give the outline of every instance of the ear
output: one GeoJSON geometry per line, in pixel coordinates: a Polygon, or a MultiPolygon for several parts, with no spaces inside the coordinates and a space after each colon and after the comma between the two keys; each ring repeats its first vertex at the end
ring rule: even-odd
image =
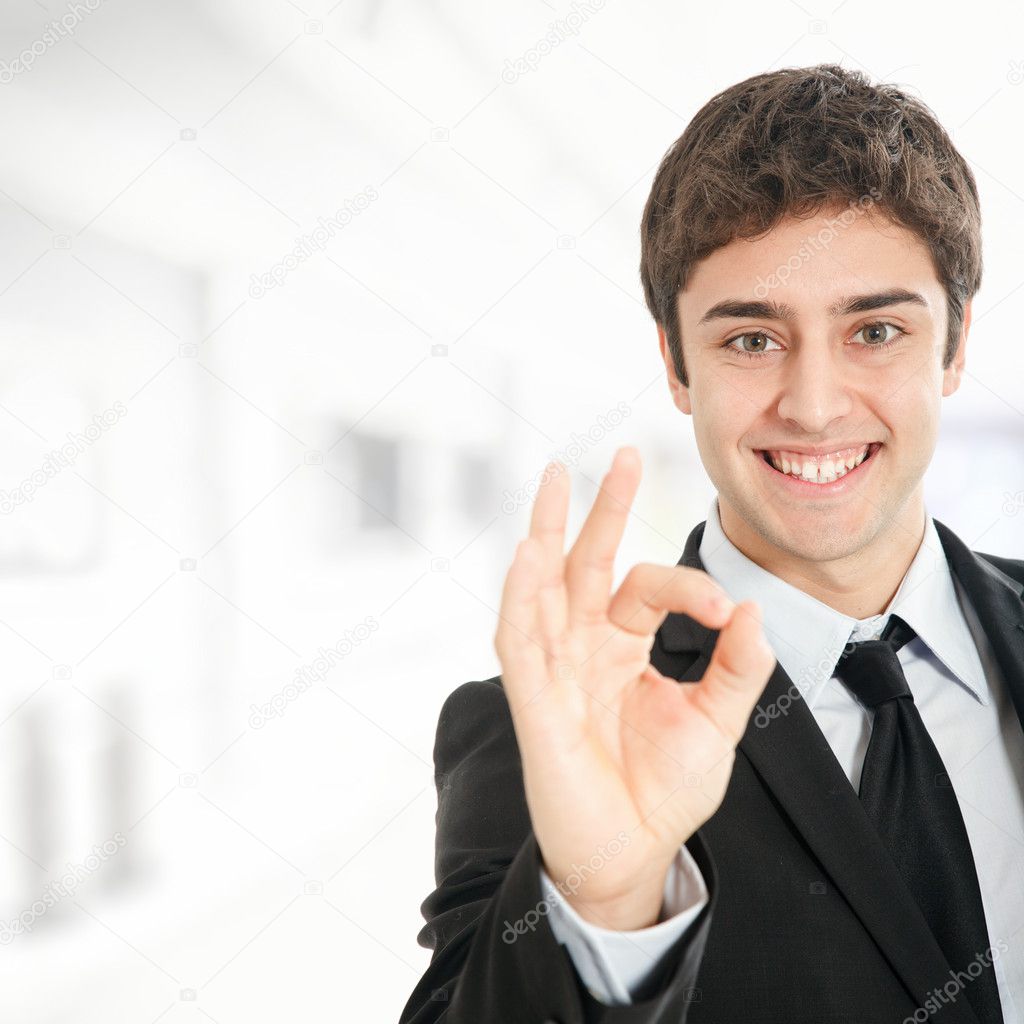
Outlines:
{"type": "Polygon", "coordinates": [[[942,394],[945,398],[952,394],[959,388],[965,363],[965,349],[971,321],[973,299],[966,301],[964,309],[964,320],[956,352],[949,366],[943,370],[943,383],[942,394]]]}
{"type": "Polygon", "coordinates": [[[657,324],[660,353],[666,368],[669,387],[676,407],[685,414],[690,415],[692,412],[688,387],[680,382],[676,373],[664,328],[661,324],[657,324]]]}

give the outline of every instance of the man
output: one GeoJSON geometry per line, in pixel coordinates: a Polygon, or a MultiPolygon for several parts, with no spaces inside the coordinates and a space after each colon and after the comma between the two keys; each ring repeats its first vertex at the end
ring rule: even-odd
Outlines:
{"type": "Polygon", "coordinates": [[[563,555],[569,479],[558,463],[550,465],[505,584],[495,643],[503,673],[456,688],[441,710],[437,735],[437,888],[422,905],[433,962],[406,1005],[402,1022],[708,1022],[1009,1023],[1024,1017],[1024,562],[977,553],[924,509],[922,479],[936,444],[941,401],[958,388],[981,265],[979,197],[970,170],[927,108],[898,90],[830,64],[758,75],[723,92],[702,109],[662,162],[643,215],[641,272],[674,402],[693,420],[698,449],[718,495],[675,566],[637,565],[612,595],[613,560],[640,480],[638,452],[621,448],[572,550],[563,555]]]}

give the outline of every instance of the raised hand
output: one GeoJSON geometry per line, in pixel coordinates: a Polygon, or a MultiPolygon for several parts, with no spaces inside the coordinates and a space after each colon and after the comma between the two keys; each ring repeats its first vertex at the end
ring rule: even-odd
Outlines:
{"type": "Polygon", "coordinates": [[[529,537],[520,543],[505,581],[495,642],[522,759],[526,799],[546,870],[581,916],[603,927],[624,930],[648,926],[658,919],[666,873],[680,846],[717,810],[724,796],[740,737],[776,662],[761,628],[760,608],[752,601],[735,605],[706,573],[692,568],[641,563],[632,567],[612,596],[614,561],[642,472],[637,450],[620,448],[569,555],[563,554],[570,480],[561,463],[551,463],[533,506],[529,537]],[[699,684],[682,684],[659,673],[648,660],[656,632],[669,612],[683,612],[720,633],[711,663],[699,684]],[[580,885],[579,866],[590,865],[580,885]]]}

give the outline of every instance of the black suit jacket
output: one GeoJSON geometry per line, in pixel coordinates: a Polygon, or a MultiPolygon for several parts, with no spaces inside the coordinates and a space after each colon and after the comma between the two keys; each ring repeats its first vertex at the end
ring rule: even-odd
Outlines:
{"type": "MultiPolygon", "coordinates": [[[[434,951],[430,966],[407,1002],[399,1024],[547,1024],[681,1024],[848,1024],[901,1024],[921,1007],[940,1007],[935,1019],[945,1024],[980,1024],[963,993],[951,1002],[936,1001],[935,990],[951,980],[949,966],[810,711],[798,698],[766,727],[753,716],[739,745],[728,789],[719,810],[687,843],[708,883],[710,903],[665,957],[633,1005],[609,1008],[587,993],[567,953],[551,932],[538,876],[541,859],[525,802],[520,757],[501,677],[462,684],[448,697],[440,713],[434,754],[438,794],[435,871],[437,887],[421,905],[426,924],[417,941],[434,951]]],[[[947,527],[935,521],[951,569],[966,589],[1003,672],[1019,718],[1024,719],[1024,562],[974,553],[947,527]]],[[[701,679],[718,635],[685,615],[669,614],[658,633],[651,660],[660,671],[685,683],[701,679]]],[[[759,703],[764,708],[792,690],[789,677],[778,663],[759,703]]],[[[691,532],[679,563],[698,567],[703,522],[691,532]]]]}

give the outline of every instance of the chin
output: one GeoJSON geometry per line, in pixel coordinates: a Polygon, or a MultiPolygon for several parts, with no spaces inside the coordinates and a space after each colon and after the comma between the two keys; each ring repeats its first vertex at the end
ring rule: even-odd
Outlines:
{"type": "Polygon", "coordinates": [[[833,508],[823,515],[822,509],[811,507],[773,507],[736,500],[730,497],[728,501],[749,530],[759,536],[763,542],[796,558],[810,562],[831,561],[851,555],[865,546],[883,525],[883,517],[865,501],[854,501],[844,508],[833,508]]]}

